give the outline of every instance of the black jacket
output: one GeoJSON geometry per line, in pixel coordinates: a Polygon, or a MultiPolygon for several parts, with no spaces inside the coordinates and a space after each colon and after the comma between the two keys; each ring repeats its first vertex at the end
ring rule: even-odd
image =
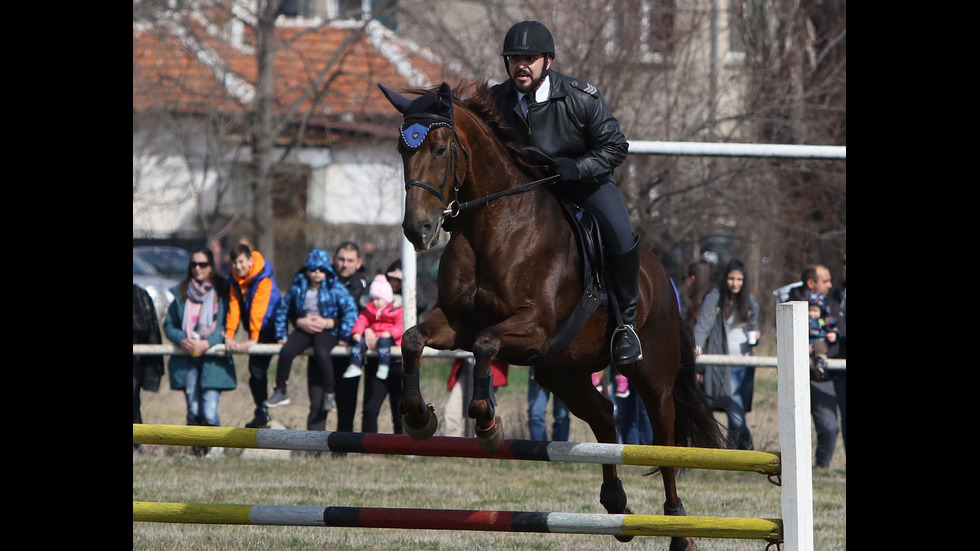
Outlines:
{"type": "Polygon", "coordinates": [[[549,70],[551,93],[550,100],[530,105],[528,120],[524,118],[517,100],[517,92],[511,79],[492,87],[491,92],[498,109],[515,131],[523,146],[534,146],[552,158],[563,157],[574,159],[584,182],[613,180],[613,170],[624,162],[628,151],[628,143],[610,109],[594,86],[582,80],[549,70]]]}
{"type": "MultiPolygon", "coordinates": [[[[158,320],[152,300],[147,291],[133,283],[133,344],[161,344],[162,340],[158,320]]],[[[134,378],[140,382],[143,389],[149,391],[158,392],[161,378],[164,373],[164,359],[162,355],[133,355],[134,378]]]]}

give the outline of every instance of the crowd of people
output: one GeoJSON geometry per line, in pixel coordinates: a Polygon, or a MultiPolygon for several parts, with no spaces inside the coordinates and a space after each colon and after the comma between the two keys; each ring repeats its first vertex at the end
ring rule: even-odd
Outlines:
{"type": "MultiPolygon", "coordinates": [[[[184,279],[171,290],[175,298],[163,319],[162,332],[166,339],[187,353],[168,357],[170,388],[185,393],[187,425],[220,426],[219,407],[221,392],[237,388],[234,364],[230,355],[204,354],[212,347],[223,342],[230,352],[246,353],[257,343],[280,343],[272,395],[268,395],[271,354],[248,354],[249,389],[256,408],[247,428],[270,427],[269,409],[290,404],[289,377],[294,358],[312,347],[307,370],[308,415],[306,429],[325,431],[329,412],[337,413],[337,430],[353,432],[360,379],[365,379],[361,431],[377,433],[380,410],[388,397],[394,433],[401,433],[401,359],[389,349],[400,344],[402,332],[401,262],[397,260],[368,284],[359,247],[350,241],[338,246],[332,260],[326,249],[314,248],[297,271],[287,292],[280,293],[272,271],[260,253],[241,243],[231,250],[231,278],[220,276],[211,249],[194,249],[184,279]],[[350,356],[331,356],[336,345],[352,345],[350,356]]],[[[829,467],[839,431],[846,450],[846,371],[826,369],[826,358],[846,358],[846,255],[842,261],[840,286],[833,287],[829,269],[822,265],[807,265],[797,282],[777,293],[778,299],[808,302],[811,352],[811,409],[817,436],[815,468],[829,467]]],[[[716,271],[715,284],[698,297],[703,288],[693,285],[695,278],[712,278],[702,262],[691,264],[678,291],[683,318],[689,316],[699,353],[751,356],[760,339],[758,299],[748,291],[747,268],[739,259],[732,259],[716,271]],[[698,304],[697,310],[685,309],[688,304],[698,304]]],[[[729,448],[754,449],[746,416],[752,409],[755,368],[747,360],[745,365],[714,365],[699,361],[696,376],[714,408],[726,416],[729,448]]],[[[606,375],[622,444],[651,444],[650,422],[633,386],[611,364],[593,383],[604,389],[606,375]]],[[[528,367],[527,426],[530,440],[568,441],[570,425],[569,412],[562,402],[536,383],[532,366],[528,367]],[[550,439],[546,422],[548,401],[552,402],[550,439]]],[[[133,423],[142,423],[140,390],[156,392],[164,372],[164,356],[134,356],[133,423]]],[[[146,291],[134,285],[134,343],[161,344],[161,326],[146,291]]],[[[449,376],[444,435],[464,437],[465,407],[457,375],[466,362],[458,358],[449,376]]],[[[494,360],[494,390],[507,385],[508,364],[494,360]]],[[[220,459],[222,448],[193,448],[195,455],[220,459]]],[[[424,298],[418,303],[418,314],[423,315],[428,306],[424,298]]]]}
{"type": "MultiPolygon", "coordinates": [[[[390,406],[394,433],[401,433],[402,362],[390,349],[400,344],[403,331],[400,260],[368,282],[360,249],[353,241],[340,244],[331,258],[326,249],[313,248],[283,295],[264,256],[244,241],[237,244],[224,257],[218,243],[193,251],[184,281],[171,290],[176,298],[167,311],[163,328],[167,339],[188,353],[169,356],[170,386],[186,393],[187,424],[219,426],[218,406],[221,392],[237,387],[232,357],[204,353],[221,342],[229,352],[248,355],[248,385],[255,408],[246,428],[270,427],[270,409],[290,404],[289,377],[295,357],[312,347],[307,376],[308,405],[307,430],[325,431],[329,413],[336,413],[337,432],[353,432],[360,380],[364,380],[361,431],[378,432],[378,416],[387,396],[390,406]],[[272,395],[268,374],[272,354],[249,354],[256,344],[281,344],[272,395]],[[349,356],[331,356],[336,345],[353,347],[349,356]]],[[[649,421],[635,389],[615,368],[644,357],[636,332],[640,241],[630,227],[630,217],[612,175],[626,157],[628,145],[613,114],[594,85],[551,69],[556,47],[549,29],[535,21],[520,21],[505,34],[501,53],[508,78],[490,90],[499,112],[517,132],[522,144],[541,154],[559,178],[551,188],[594,214],[601,228],[606,264],[611,267],[610,297],[618,312],[608,372],[622,442],[648,444],[652,439],[649,421]]],[[[675,285],[680,315],[692,327],[698,352],[751,357],[760,337],[758,299],[750,293],[747,267],[735,258],[715,271],[716,256],[689,265],[680,286],[675,285]]],[[[821,265],[807,266],[788,298],[813,304],[811,406],[817,434],[816,467],[829,467],[839,426],[846,445],[846,372],[826,370],[827,358],[846,358],[846,276],[833,292],[829,270],[821,265]]],[[[699,364],[697,377],[715,410],[725,413],[730,448],[754,449],[746,415],[752,408],[755,369],[747,359],[744,366],[699,364]]],[[[569,411],[562,402],[536,383],[531,365],[528,383],[528,428],[532,440],[547,440],[546,420],[547,402],[552,401],[552,441],[569,439],[569,411]]],[[[134,423],[141,422],[139,389],[155,391],[163,374],[161,359],[134,356],[134,423]]],[[[134,285],[134,343],[160,343],[152,302],[134,285]]],[[[463,362],[457,361],[449,378],[450,404],[445,410],[451,435],[462,435],[462,394],[455,380],[463,362]]],[[[507,385],[507,364],[493,364],[494,387],[507,385]]],[[[221,457],[221,449],[200,449],[202,456],[221,457]]],[[[419,296],[418,314],[428,307],[419,296]]]]}

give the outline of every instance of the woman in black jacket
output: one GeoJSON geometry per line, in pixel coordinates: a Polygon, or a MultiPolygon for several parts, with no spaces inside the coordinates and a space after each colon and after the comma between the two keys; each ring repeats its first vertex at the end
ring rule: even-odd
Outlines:
{"type": "MultiPolygon", "coordinates": [[[[759,306],[755,298],[748,290],[749,285],[744,264],[736,259],[731,259],[723,269],[719,285],[708,292],[704,297],[694,330],[695,342],[699,353],[723,355],[752,356],[760,334],[758,328],[759,306]]],[[[697,369],[699,381],[717,409],[721,409],[727,414],[729,447],[735,449],[753,449],[752,437],[746,422],[746,414],[751,408],[754,385],[755,366],[730,366],[703,364],[699,360],[697,369]]]]}

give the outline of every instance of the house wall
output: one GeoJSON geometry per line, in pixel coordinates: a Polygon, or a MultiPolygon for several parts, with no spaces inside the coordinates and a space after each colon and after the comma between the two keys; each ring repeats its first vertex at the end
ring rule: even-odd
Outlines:
{"type": "MultiPolygon", "coordinates": [[[[402,173],[401,160],[390,141],[379,143],[349,142],[336,143],[330,148],[304,148],[288,156],[284,161],[311,168],[306,209],[308,218],[334,224],[366,224],[399,225],[402,217],[402,173]]],[[[208,175],[202,167],[191,167],[178,152],[158,143],[152,154],[134,149],[133,236],[163,236],[196,228],[195,197],[200,196],[205,209],[210,210],[214,207],[216,175],[212,167],[208,175]]],[[[225,201],[224,211],[247,213],[250,209],[250,195],[246,186],[240,182],[225,201]]],[[[192,148],[191,159],[205,158],[202,144],[192,148]]],[[[225,170],[233,174],[230,165],[233,158],[229,156],[225,170]]],[[[134,135],[134,144],[141,141],[134,135]]]]}
{"type": "Polygon", "coordinates": [[[308,211],[310,216],[331,223],[343,223],[400,225],[402,217],[402,163],[390,141],[377,144],[335,145],[333,163],[315,172],[311,188],[311,199],[308,211]],[[313,205],[313,196],[317,196],[317,204],[313,205]]]}
{"type": "Polygon", "coordinates": [[[208,171],[203,164],[205,147],[202,133],[196,135],[190,131],[181,141],[169,133],[133,132],[133,237],[156,237],[170,235],[181,230],[193,229],[197,199],[201,197],[204,208],[211,208],[214,204],[214,186],[218,174],[212,169],[208,171]]]}

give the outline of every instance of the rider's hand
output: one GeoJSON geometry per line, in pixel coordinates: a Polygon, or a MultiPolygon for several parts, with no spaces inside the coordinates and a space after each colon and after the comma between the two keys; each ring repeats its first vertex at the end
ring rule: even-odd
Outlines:
{"type": "Polygon", "coordinates": [[[556,172],[560,177],[560,181],[565,182],[577,182],[580,180],[581,174],[574,160],[569,158],[559,157],[555,159],[554,164],[556,172]]]}

